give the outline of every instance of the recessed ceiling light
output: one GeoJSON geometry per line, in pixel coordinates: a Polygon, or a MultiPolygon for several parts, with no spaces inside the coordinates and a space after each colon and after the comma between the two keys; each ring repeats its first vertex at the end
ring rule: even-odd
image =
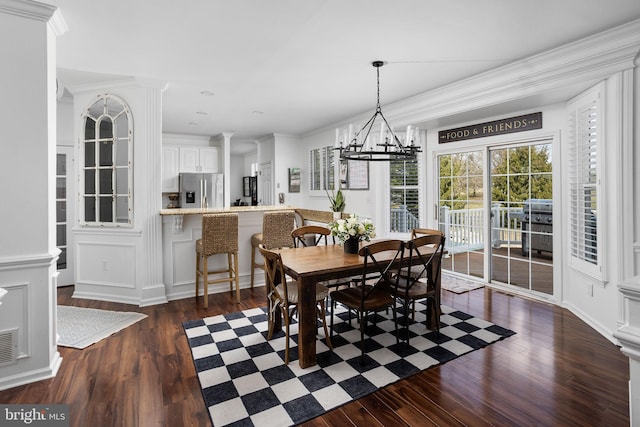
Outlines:
{"type": "Polygon", "coordinates": [[[214,96],[215,94],[216,93],[206,90],[200,91],[201,95],[206,96],[214,96]]]}
{"type": "Polygon", "coordinates": [[[207,115],[210,113],[203,111],[197,111],[196,114],[201,115],[207,115]]]}
{"type": "Polygon", "coordinates": [[[196,122],[195,122],[189,122],[188,124],[192,126],[195,126],[200,124],[196,122]]]}
{"type": "Polygon", "coordinates": [[[251,112],[253,113],[251,114],[254,114],[261,115],[265,113],[263,111],[255,110],[251,112]]]}

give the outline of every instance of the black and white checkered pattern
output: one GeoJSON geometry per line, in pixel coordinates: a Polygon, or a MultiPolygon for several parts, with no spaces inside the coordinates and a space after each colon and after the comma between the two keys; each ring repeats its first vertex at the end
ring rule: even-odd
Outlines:
{"type": "MultiPolygon", "coordinates": [[[[258,308],[186,322],[183,324],[191,348],[204,399],[214,426],[231,425],[278,426],[298,424],[412,374],[467,353],[514,334],[514,332],[443,306],[440,334],[427,330],[423,323],[410,324],[410,346],[401,341],[397,346],[391,314],[378,313],[376,327],[369,321],[365,344],[367,352],[363,365],[360,359],[360,333],[355,320],[349,325],[347,312],[338,308],[334,322],[333,351],[327,347],[323,336],[317,337],[317,366],[305,369],[299,367],[297,353],[297,322],[291,325],[290,363],[284,365],[285,332],[274,333],[272,340],[266,341],[267,321],[266,309],[258,308]]],[[[418,302],[416,306],[416,322],[425,321],[425,305],[418,302]]],[[[400,315],[398,321],[402,324],[404,317],[400,315]]]]}

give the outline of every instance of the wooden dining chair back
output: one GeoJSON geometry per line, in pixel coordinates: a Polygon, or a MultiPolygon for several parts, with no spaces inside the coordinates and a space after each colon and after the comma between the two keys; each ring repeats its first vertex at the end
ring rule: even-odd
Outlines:
{"type": "Polygon", "coordinates": [[[316,246],[322,242],[326,245],[328,244],[328,238],[330,235],[332,239],[332,243],[335,243],[335,238],[331,234],[330,229],[324,226],[316,225],[305,225],[295,228],[291,233],[294,247],[299,247],[316,246]]]}
{"type": "MultiPolygon", "coordinates": [[[[337,303],[340,303],[356,313],[360,329],[361,362],[364,363],[365,349],[365,342],[364,338],[368,314],[373,313],[393,307],[395,301],[394,296],[394,290],[397,286],[399,277],[398,270],[402,256],[404,246],[402,240],[384,240],[363,246],[359,251],[359,255],[365,258],[361,276],[356,279],[355,286],[331,292],[331,333],[333,334],[334,309],[337,303]]],[[[397,342],[398,342],[398,330],[396,310],[392,310],[397,342]]],[[[374,315],[374,326],[377,320],[374,315]]]]}
{"type": "Polygon", "coordinates": [[[199,281],[202,276],[204,299],[204,307],[208,308],[208,285],[218,283],[229,282],[230,291],[233,291],[233,283],[235,283],[237,301],[240,302],[240,293],[238,273],[238,213],[220,213],[202,215],[202,238],[196,241],[196,266],[195,289],[197,299],[199,292],[199,281]],[[208,263],[209,257],[225,253],[227,257],[227,268],[210,269],[208,263]]]}
{"type": "Polygon", "coordinates": [[[251,236],[251,264],[250,285],[253,289],[255,278],[255,268],[262,269],[264,264],[260,261],[256,262],[256,254],[260,244],[264,245],[266,249],[274,249],[286,247],[292,247],[291,236],[290,232],[294,229],[296,212],[290,210],[285,211],[279,211],[265,212],[263,216],[262,233],[256,233],[251,236]]]}
{"type": "Polygon", "coordinates": [[[444,235],[442,231],[436,229],[424,228],[413,228],[411,231],[411,239],[414,239],[421,236],[430,235],[444,235]]]}
{"type": "MultiPolygon", "coordinates": [[[[261,244],[258,248],[264,260],[265,279],[267,288],[268,310],[268,330],[267,341],[272,339],[275,327],[279,323],[280,315],[284,319],[285,329],[285,364],[289,363],[290,324],[293,311],[297,308],[299,297],[297,281],[287,280],[281,256],[279,253],[267,249],[261,244]]],[[[328,293],[328,289],[320,284],[316,284],[316,312],[317,316],[322,322],[328,347],[332,348],[327,326],[326,321],[326,315],[324,301],[328,293]]]]}
{"type": "MultiPolygon", "coordinates": [[[[315,225],[306,225],[295,228],[291,233],[294,247],[301,247],[316,246],[322,242],[326,246],[328,243],[335,244],[335,237],[331,235],[331,230],[325,226],[315,225]]],[[[330,292],[341,287],[349,286],[351,282],[351,278],[345,277],[347,278],[330,279],[319,282],[328,288],[330,292]]]]}
{"type": "Polygon", "coordinates": [[[409,342],[410,333],[408,329],[409,321],[409,305],[411,305],[412,316],[415,321],[415,300],[422,299],[427,299],[427,317],[439,333],[440,303],[441,288],[440,283],[441,262],[444,249],[445,237],[441,234],[430,234],[421,236],[405,242],[404,260],[408,267],[400,269],[398,285],[395,289],[395,297],[402,303],[403,313],[405,317],[405,329],[407,342],[409,342]]]}

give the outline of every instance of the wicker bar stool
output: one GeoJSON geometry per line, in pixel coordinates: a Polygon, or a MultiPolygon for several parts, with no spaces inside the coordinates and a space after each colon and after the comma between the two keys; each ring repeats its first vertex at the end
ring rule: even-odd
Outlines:
{"type": "Polygon", "coordinates": [[[195,285],[196,298],[198,297],[200,276],[203,276],[204,300],[204,307],[208,308],[208,285],[218,283],[229,282],[230,289],[233,293],[233,281],[235,284],[237,301],[240,302],[240,292],[238,276],[238,213],[221,213],[217,214],[202,215],[202,238],[196,241],[196,278],[195,285]],[[227,254],[227,268],[208,270],[208,257],[220,254],[227,254]],[[218,277],[210,280],[209,275],[220,275],[227,272],[229,277],[218,277]]]}
{"type": "Polygon", "coordinates": [[[294,228],[295,220],[295,211],[274,211],[272,212],[265,212],[263,216],[263,229],[262,233],[253,234],[251,238],[251,274],[250,281],[252,289],[254,285],[255,269],[259,268],[264,270],[264,266],[263,262],[257,263],[255,260],[259,245],[262,244],[267,249],[272,249],[288,247],[292,247],[292,242],[291,233],[294,228]]]}

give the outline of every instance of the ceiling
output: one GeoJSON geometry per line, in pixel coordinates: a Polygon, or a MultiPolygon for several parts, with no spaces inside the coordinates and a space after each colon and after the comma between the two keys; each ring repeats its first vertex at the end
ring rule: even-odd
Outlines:
{"type": "Polygon", "coordinates": [[[125,78],[151,79],[166,83],[163,99],[163,132],[209,136],[232,131],[232,153],[254,148],[254,141],[268,134],[303,134],[352,116],[373,111],[376,100],[376,75],[370,61],[383,60],[387,64],[380,69],[382,106],[500,66],[640,18],[640,0],[484,0],[441,1],[437,0],[188,0],[111,0],[102,2],[82,0],[43,0],[58,7],[69,29],[57,42],[58,79],[66,88],[125,78]]]}

